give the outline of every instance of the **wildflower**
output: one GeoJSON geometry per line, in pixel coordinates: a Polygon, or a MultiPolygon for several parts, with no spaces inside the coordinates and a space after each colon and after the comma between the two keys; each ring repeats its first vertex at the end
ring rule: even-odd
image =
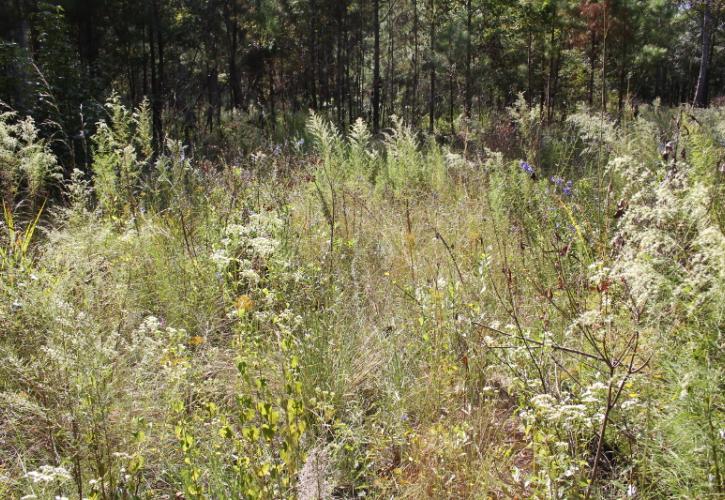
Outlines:
{"type": "Polygon", "coordinates": [[[624,401],[621,405],[621,409],[624,410],[635,409],[639,404],[639,400],[635,398],[624,401]]]}
{"type": "Polygon", "coordinates": [[[254,306],[254,302],[249,295],[244,294],[238,297],[235,303],[237,309],[240,313],[244,313],[252,310],[254,306]]]}
{"type": "Polygon", "coordinates": [[[139,330],[142,334],[149,335],[153,334],[158,331],[163,327],[162,320],[154,316],[147,316],[142,322],[139,328],[139,330]]]}
{"type": "Polygon", "coordinates": [[[522,170],[528,174],[532,176],[536,174],[535,173],[534,167],[527,162],[525,161],[521,161],[520,165],[522,170]]]}
{"type": "Polygon", "coordinates": [[[555,190],[561,189],[563,195],[568,197],[572,196],[573,192],[573,180],[566,180],[559,176],[552,176],[550,179],[555,186],[555,190]]]}
{"type": "Polygon", "coordinates": [[[278,246],[278,242],[269,238],[263,237],[256,237],[251,240],[250,244],[255,253],[260,257],[264,258],[268,258],[276,250],[278,246]]]}
{"type": "Polygon", "coordinates": [[[253,153],[252,152],[251,157],[252,161],[256,163],[263,161],[267,156],[264,152],[260,151],[257,151],[253,153]]]}
{"type": "Polygon", "coordinates": [[[192,346],[198,346],[204,344],[206,340],[204,337],[200,336],[192,336],[189,340],[189,344],[192,346]]]}
{"type": "Polygon", "coordinates": [[[67,480],[71,477],[68,471],[62,467],[55,467],[48,465],[43,465],[36,471],[28,472],[25,476],[33,481],[33,483],[48,482],[52,482],[56,480],[67,480]]]}
{"type": "Polygon", "coordinates": [[[213,252],[210,258],[219,268],[223,268],[227,266],[231,260],[226,254],[224,250],[218,249],[213,252]]]}
{"type": "Polygon", "coordinates": [[[257,272],[252,269],[244,269],[240,274],[241,277],[245,279],[250,283],[255,285],[258,284],[261,278],[257,272]]]}
{"type": "MultiPolygon", "coordinates": [[[[576,465],[572,465],[566,469],[564,472],[564,477],[573,477],[579,469],[576,465]]],[[[564,446],[568,447],[568,443],[563,443],[564,446]]]]}

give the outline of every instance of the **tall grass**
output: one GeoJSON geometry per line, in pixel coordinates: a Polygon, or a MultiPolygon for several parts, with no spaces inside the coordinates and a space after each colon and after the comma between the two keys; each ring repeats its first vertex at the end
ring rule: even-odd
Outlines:
{"type": "Polygon", "coordinates": [[[180,143],[168,141],[165,155],[151,157],[147,108],[131,111],[112,100],[110,122],[99,127],[92,183],[77,172],[66,186],[68,204],[16,219],[7,208],[0,272],[0,497],[154,498],[168,494],[188,498],[399,497],[403,498],[574,497],[715,497],[723,492],[723,314],[725,310],[725,240],[723,236],[721,111],[643,107],[637,119],[630,112],[619,122],[580,110],[558,125],[543,126],[522,100],[510,113],[522,158],[475,143],[462,152],[419,136],[402,122],[376,139],[361,120],[344,133],[317,115],[309,117],[306,139],[229,156],[231,165],[197,164],[180,143]]]}

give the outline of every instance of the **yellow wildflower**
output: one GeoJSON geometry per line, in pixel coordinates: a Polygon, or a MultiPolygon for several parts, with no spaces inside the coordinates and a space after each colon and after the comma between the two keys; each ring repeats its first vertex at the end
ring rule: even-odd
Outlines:
{"type": "Polygon", "coordinates": [[[254,302],[249,295],[244,294],[240,296],[236,299],[236,307],[239,313],[244,313],[248,312],[252,310],[254,306],[254,302]]]}

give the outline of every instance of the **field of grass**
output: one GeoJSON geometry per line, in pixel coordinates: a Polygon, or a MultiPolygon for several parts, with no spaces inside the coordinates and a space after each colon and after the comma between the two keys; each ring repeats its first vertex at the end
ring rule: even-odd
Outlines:
{"type": "Polygon", "coordinates": [[[224,154],[210,160],[188,159],[181,144],[169,140],[164,156],[152,157],[148,109],[130,111],[111,101],[111,118],[95,136],[93,172],[61,181],[50,149],[35,137],[32,124],[4,114],[0,122],[0,162],[5,209],[0,234],[0,497],[5,498],[629,498],[716,498],[725,494],[725,233],[725,109],[661,109],[655,102],[617,120],[582,110],[548,127],[521,100],[506,118],[458,126],[464,132],[447,146],[416,134],[402,123],[375,139],[362,121],[341,132],[318,115],[309,117],[305,131],[276,143],[260,140],[236,155],[247,128],[229,132],[224,154]],[[64,201],[42,202],[53,185],[64,201]]]}

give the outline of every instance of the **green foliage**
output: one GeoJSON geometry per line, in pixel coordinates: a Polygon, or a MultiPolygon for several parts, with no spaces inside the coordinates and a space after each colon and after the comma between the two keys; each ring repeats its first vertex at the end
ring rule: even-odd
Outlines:
{"type": "Polygon", "coordinates": [[[151,162],[153,151],[151,141],[151,118],[148,104],[145,100],[135,112],[129,111],[122,105],[118,96],[113,94],[107,105],[110,116],[110,123],[102,121],[98,123],[98,129],[93,138],[95,149],[93,167],[95,192],[101,208],[110,215],[123,215],[136,212],[139,208],[140,180],[145,168],[151,162]]]}
{"type": "Polygon", "coordinates": [[[0,114],[0,179],[2,186],[2,196],[4,203],[12,205],[24,198],[35,204],[39,203],[39,199],[46,195],[51,184],[62,178],[55,156],[51,152],[47,142],[39,137],[39,132],[33,119],[29,117],[17,121],[15,113],[6,112],[0,114]]]}
{"type": "Polygon", "coordinates": [[[1,240],[3,244],[0,248],[0,272],[5,272],[10,280],[12,280],[12,274],[17,271],[24,272],[31,266],[30,246],[42,212],[42,207],[33,221],[24,228],[17,227],[15,219],[12,210],[3,204],[3,217],[5,233],[1,240]]]}
{"type": "Polygon", "coordinates": [[[422,139],[397,119],[394,128],[374,138],[361,119],[344,135],[317,114],[308,119],[311,152],[301,143],[256,151],[233,166],[215,168],[187,157],[183,144],[170,140],[152,163],[148,108],[130,112],[115,99],[109,107],[113,120],[100,125],[92,181],[76,171],[65,187],[70,206],[48,210],[49,224],[36,211],[28,222],[6,207],[0,246],[0,494],[11,497],[151,498],[180,494],[187,498],[312,498],[341,497],[464,498],[477,497],[607,498],[716,497],[723,490],[722,336],[725,307],[725,240],[721,224],[719,111],[646,107],[617,124],[601,114],[581,110],[562,123],[546,127],[523,99],[514,111],[527,161],[471,143],[463,153],[422,139]],[[662,156],[659,141],[677,141],[678,154],[662,156]],[[102,210],[89,210],[91,182],[102,210]]]}
{"type": "Polygon", "coordinates": [[[393,126],[380,143],[373,143],[371,135],[364,121],[358,119],[351,127],[348,136],[344,139],[332,123],[324,121],[319,115],[312,114],[308,126],[308,130],[320,155],[320,164],[315,174],[318,179],[318,186],[324,185],[329,189],[333,186],[339,186],[351,180],[366,182],[384,192],[388,191],[401,198],[408,198],[421,191],[430,190],[445,191],[449,185],[449,175],[466,162],[456,154],[443,151],[434,141],[422,148],[415,132],[398,117],[393,117],[393,126]]]}

